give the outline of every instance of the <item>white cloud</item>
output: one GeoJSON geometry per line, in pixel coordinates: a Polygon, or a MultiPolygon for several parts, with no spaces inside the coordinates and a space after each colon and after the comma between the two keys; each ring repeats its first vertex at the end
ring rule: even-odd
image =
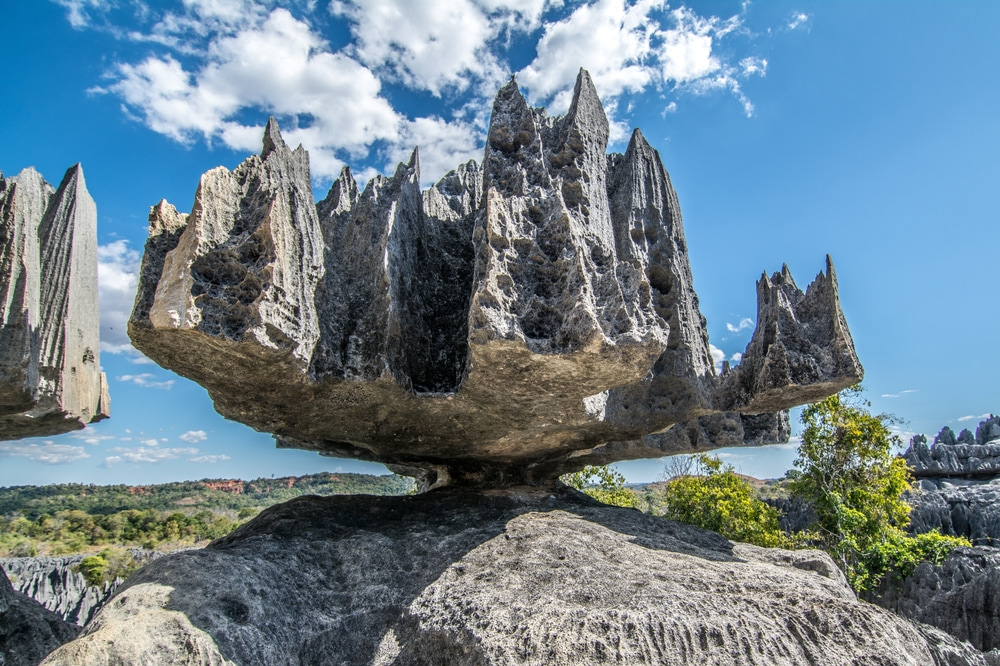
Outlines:
{"type": "Polygon", "coordinates": [[[483,148],[479,145],[480,131],[472,125],[461,122],[448,122],[438,118],[430,117],[407,121],[403,128],[401,139],[393,149],[386,170],[391,173],[399,162],[407,162],[414,147],[419,147],[419,160],[422,180],[428,185],[437,180],[446,173],[471,159],[482,162],[483,148]]]}
{"type": "Polygon", "coordinates": [[[969,415],[963,416],[958,418],[957,421],[962,422],[972,420],[981,420],[990,418],[991,414],[987,413],[978,416],[974,415],[969,415]]]}
{"type": "Polygon", "coordinates": [[[788,30],[795,30],[801,27],[805,27],[808,28],[809,23],[811,20],[811,16],[802,12],[795,12],[790,16],[786,25],[788,30]]]}
{"type": "Polygon", "coordinates": [[[202,463],[213,463],[232,459],[229,456],[224,454],[217,455],[203,455],[187,459],[189,462],[202,463]]]}
{"type": "MultiPolygon", "coordinates": [[[[536,39],[534,60],[518,73],[536,103],[547,103],[551,114],[566,111],[579,67],[588,68],[612,122],[612,142],[627,137],[632,100],[618,108],[617,97],[659,89],[666,114],[678,106],[668,95],[726,93],[736,96],[749,116],[754,107],[740,87],[744,79],[766,73],[767,61],[724,43],[733,33],[745,34],[742,15],[725,18],[701,16],[683,5],[672,9],[665,0],[599,0],[569,4],[559,20],[542,21],[564,5],[562,0],[338,0],[324,5],[311,0],[185,0],[172,10],[151,9],[141,2],[118,3],[107,0],[59,0],[81,27],[87,25],[86,15],[99,13],[112,36],[147,43],[151,52],[142,60],[118,61],[109,73],[109,83],[91,90],[119,97],[127,114],[151,129],[184,144],[202,141],[241,151],[259,151],[266,115],[277,116],[290,147],[300,143],[310,151],[312,175],[319,181],[332,180],[349,160],[360,174],[389,159],[389,172],[419,144],[424,184],[432,182],[470,156],[478,159],[491,97],[511,69],[512,50],[536,39]],[[407,116],[392,107],[382,81],[438,97],[419,114],[407,116]],[[319,31],[331,18],[350,23],[350,42],[338,50],[319,31]],[[110,25],[109,19],[129,9],[136,15],[127,31],[110,25]]],[[[109,336],[105,346],[112,351],[122,351],[128,340],[109,336]]]]}
{"type": "Polygon", "coordinates": [[[495,31],[483,10],[469,0],[370,0],[363,3],[334,3],[330,8],[352,20],[352,31],[356,39],[354,52],[362,63],[372,68],[384,68],[392,76],[415,88],[423,88],[438,96],[446,88],[466,89],[471,76],[497,80],[500,70],[498,59],[487,49],[487,43],[495,31]]]}
{"type": "Polygon", "coordinates": [[[27,443],[23,441],[14,441],[12,442],[0,442],[0,457],[25,457],[32,461],[50,464],[61,464],[74,462],[91,457],[84,447],[60,444],[56,444],[50,441],[45,441],[41,443],[27,443]]]}
{"type": "Polygon", "coordinates": [[[560,113],[568,109],[575,80],[580,67],[588,70],[604,102],[627,91],[638,92],[651,83],[653,70],[644,63],[652,48],[651,41],[658,25],[649,15],[651,11],[664,6],[662,0],[642,0],[629,7],[624,0],[599,0],[595,3],[581,5],[563,20],[546,25],[544,33],[537,46],[537,57],[517,74],[519,82],[527,87],[536,101],[552,98],[550,105],[552,112],[560,113]]]}
{"type": "Polygon", "coordinates": [[[134,448],[118,447],[109,450],[115,455],[106,457],[104,462],[105,466],[111,466],[119,462],[142,463],[157,463],[198,456],[201,452],[196,448],[190,447],[161,448],[148,446],[134,448]]]}
{"type": "Polygon", "coordinates": [[[263,126],[245,125],[237,120],[243,111],[253,109],[276,115],[283,121],[285,139],[293,148],[299,141],[311,151],[313,176],[335,177],[343,163],[334,155],[340,150],[355,156],[365,155],[374,142],[397,140],[401,118],[381,94],[381,83],[370,70],[342,53],[332,53],[323,38],[285,9],[275,9],[264,18],[247,17],[248,23],[215,25],[201,64],[190,71],[171,55],[151,56],[136,65],[125,63],[117,66],[116,81],[107,89],[123,98],[128,108],[139,116],[153,130],[186,144],[200,136],[209,143],[217,140],[234,149],[259,150],[263,126]]]}
{"type": "Polygon", "coordinates": [[[726,323],[727,330],[732,333],[738,333],[742,331],[753,327],[754,321],[749,318],[743,318],[736,324],[726,323]]]}
{"type": "Polygon", "coordinates": [[[735,364],[740,362],[742,358],[742,353],[735,353],[727,357],[726,353],[714,345],[710,343],[709,346],[715,368],[717,373],[721,373],[722,371],[724,361],[728,360],[732,363],[735,364]]]}
{"type": "Polygon", "coordinates": [[[137,286],[140,260],[139,254],[131,248],[127,240],[118,240],[98,247],[98,281],[99,287],[101,351],[115,354],[125,352],[136,353],[127,335],[127,323],[134,303],[137,286]]]}
{"type": "Polygon", "coordinates": [[[111,4],[111,0],[53,0],[59,5],[63,7],[67,10],[67,19],[74,28],[81,29],[89,26],[91,22],[90,12],[95,11],[99,12],[103,11],[107,11],[111,4]]]}
{"type": "Polygon", "coordinates": [[[106,456],[101,466],[108,469],[112,468],[114,465],[122,461],[122,458],[119,456],[106,456]]]}
{"type": "Polygon", "coordinates": [[[180,435],[179,438],[180,439],[191,444],[206,440],[207,436],[206,432],[202,430],[190,430],[180,435]]]}
{"type": "Polygon", "coordinates": [[[75,432],[69,435],[71,438],[83,440],[85,444],[94,445],[99,445],[101,441],[117,439],[114,435],[98,432],[93,428],[88,426],[81,431],[75,432]]]}
{"type": "Polygon", "coordinates": [[[140,443],[146,446],[155,447],[159,446],[158,439],[153,438],[146,439],[140,440],[140,443]]]}
{"type": "Polygon", "coordinates": [[[158,381],[154,375],[150,373],[141,373],[139,374],[127,374],[116,377],[117,381],[132,383],[145,388],[154,388],[168,390],[172,387],[176,380],[171,379],[162,381],[158,381]]]}
{"type": "Polygon", "coordinates": [[[918,392],[918,390],[914,389],[908,389],[892,394],[889,393],[885,394],[881,394],[881,398],[887,398],[892,399],[899,398],[905,395],[918,392]]]}

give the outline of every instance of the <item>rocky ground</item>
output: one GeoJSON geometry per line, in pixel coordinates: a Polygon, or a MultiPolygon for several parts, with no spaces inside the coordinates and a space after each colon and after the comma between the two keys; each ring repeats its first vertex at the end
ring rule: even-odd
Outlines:
{"type": "Polygon", "coordinates": [[[991,664],[980,652],[942,632],[857,600],[829,558],[821,552],[771,550],[730,542],[719,535],[626,509],[602,505],[568,488],[487,490],[446,488],[413,497],[304,497],[269,509],[236,532],[204,549],[165,556],[135,574],[75,640],[54,652],[44,663],[429,664],[676,663],[697,664],[991,664]]]}

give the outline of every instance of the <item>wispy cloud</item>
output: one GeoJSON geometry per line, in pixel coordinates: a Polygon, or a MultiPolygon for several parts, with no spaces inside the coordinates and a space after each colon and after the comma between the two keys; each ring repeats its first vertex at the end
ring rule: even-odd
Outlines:
{"type": "Polygon", "coordinates": [[[98,281],[99,287],[101,352],[115,354],[126,352],[138,355],[137,351],[133,348],[127,334],[127,323],[134,303],[137,285],[140,259],[139,254],[131,248],[127,240],[118,240],[98,247],[98,281]]]}
{"type": "Polygon", "coordinates": [[[25,457],[32,461],[50,464],[62,464],[74,462],[91,457],[82,446],[75,446],[55,443],[46,439],[41,443],[27,443],[23,441],[5,442],[0,442],[0,457],[25,457]]]}
{"type": "Polygon", "coordinates": [[[189,430],[179,436],[180,439],[191,444],[207,440],[207,435],[204,430],[189,430]]]}
{"type": "Polygon", "coordinates": [[[979,420],[988,419],[992,414],[987,413],[980,415],[969,415],[963,416],[958,418],[957,421],[961,422],[973,420],[979,420]]]}
{"type": "Polygon", "coordinates": [[[146,388],[152,388],[169,390],[175,382],[173,379],[160,381],[152,373],[141,373],[136,375],[128,374],[116,377],[118,381],[130,383],[146,388]]]}
{"type": "Polygon", "coordinates": [[[803,12],[794,12],[789,18],[785,27],[789,30],[796,30],[802,28],[808,29],[812,18],[810,15],[803,12]]]}
{"type": "Polygon", "coordinates": [[[203,455],[188,459],[189,462],[202,463],[214,463],[222,461],[231,460],[230,456],[223,454],[216,455],[203,455]]]}
{"type": "Polygon", "coordinates": [[[198,448],[190,447],[162,447],[144,446],[131,448],[125,447],[114,447],[108,451],[112,454],[104,459],[104,466],[111,466],[119,462],[140,463],[158,463],[186,458],[195,457],[201,454],[198,448]]]}
{"type": "Polygon", "coordinates": [[[94,427],[88,426],[82,430],[74,432],[69,435],[70,438],[82,440],[84,443],[95,446],[100,444],[102,441],[115,440],[116,436],[110,434],[98,432],[94,427]]]}
{"type": "Polygon", "coordinates": [[[882,398],[886,398],[893,399],[902,397],[905,395],[915,393],[920,391],[916,389],[907,389],[901,391],[897,393],[889,393],[880,395],[882,398]]]}
{"type": "Polygon", "coordinates": [[[731,333],[738,333],[751,328],[754,326],[754,321],[749,318],[741,318],[737,324],[726,323],[727,330],[731,333]]]}

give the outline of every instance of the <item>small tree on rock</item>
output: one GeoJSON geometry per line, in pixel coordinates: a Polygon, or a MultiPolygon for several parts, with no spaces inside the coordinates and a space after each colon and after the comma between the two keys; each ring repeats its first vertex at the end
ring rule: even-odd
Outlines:
{"type": "Polygon", "coordinates": [[[967,540],[943,536],[934,532],[915,538],[906,535],[910,508],[902,499],[903,493],[912,489],[909,471],[904,460],[892,453],[899,440],[889,429],[896,418],[887,414],[873,415],[867,410],[871,403],[861,397],[863,389],[858,385],[807,407],[801,417],[805,427],[795,467],[801,473],[789,483],[791,492],[811,504],[817,517],[813,539],[833,557],[857,592],[873,588],[893,569],[905,576],[923,559],[941,561],[956,545],[969,545],[967,540]]]}

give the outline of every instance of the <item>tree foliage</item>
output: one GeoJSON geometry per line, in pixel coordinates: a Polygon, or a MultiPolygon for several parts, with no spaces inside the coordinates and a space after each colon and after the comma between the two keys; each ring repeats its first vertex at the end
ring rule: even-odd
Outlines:
{"type": "Polygon", "coordinates": [[[791,543],[780,528],[778,511],[757,498],[751,485],[736,473],[731,466],[724,466],[718,458],[703,454],[694,457],[694,464],[698,474],[675,477],[665,487],[662,500],[665,507],[664,517],[714,531],[730,539],[767,547],[786,547],[791,543]]]}
{"type": "Polygon", "coordinates": [[[834,558],[857,592],[874,588],[891,570],[905,576],[923,559],[941,559],[957,545],[969,545],[967,540],[941,536],[935,532],[914,537],[906,536],[910,507],[902,499],[902,494],[912,488],[906,462],[892,453],[899,440],[889,429],[895,418],[886,414],[872,415],[868,410],[870,403],[861,397],[862,388],[858,385],[805,408],[802,415],[804,430],[795,468],[801,473],[788,484],[793,494],[810,502],[817,517],[812,538],[834,558]]]}
{"type": "Polygon", "coordinates": [[[625,486],[625,479],[623,475],[607,466],[587,466],[583,470],[560,477],[564,483],[606,504],[623,507],[634,508],[638,506],[638,498],[634,492],[625,486]]]}

